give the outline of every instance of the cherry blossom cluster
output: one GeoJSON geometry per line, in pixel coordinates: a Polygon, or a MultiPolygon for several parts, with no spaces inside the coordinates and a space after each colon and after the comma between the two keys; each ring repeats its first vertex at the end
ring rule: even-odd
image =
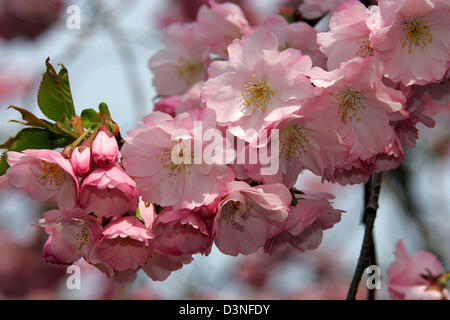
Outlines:
{"type": "MultiPolygon", "coordinates": [[[[330,194],[299,191],[294,187],[301,172],[308,170],[327,181],[348,185],[368,182],[373,172],[386,171],[397,167],[404,159],[405,147],[414,148],[418,135],[418,123],[433,127],[435,121],[426,114],[428,105],[441,105],[448,100],[448,74],[450,63],[449,2],[437,0],[381,0],[378,5],[367,8],[357,0],[335,1],[326,11],[332,11],[328,32],[319,32],[305,22],[288,23],[281,15],[272,16],[259,26],[251,26],[238,4],[210,2],[200,7],[195,22],[170,24],[166,29],[163,40],[165,47],[150,58],[149,67],[153,74],[153,84],[160,98],[155,104],[154,111],[142,120],[142,127],[129,131],[122,141],[119,134],[103,125],[74,148],[63,152],[42,149],[8,153],[8,177],[11,183],[24,189],[34,199],[45,201],[57,194],[59,209],[46,212],[39,223],[49,235],[43,251],[44,258],[50,263],[71,264],[82,258],[120,282],[131,282],[141,268],[152,280],[164,280],[173,271],[192,261],[194,254],[209,255],[213,244],[226,255],[251,254],[262,248],[269,255],[291,247],[301,251],[316,249],[321,243],[323,232],[340,222],[342,211],[333,208],[330,194]],[[275,174],[262,174],[268,165],[260,150],[270,151],[279,164],[275,174]],[[197,160],[192,150],[197,147],[212,150],[216,161],[197,160]],[[256,155],[255,161],[232,163],[223,160],[230,154],[256,155]],[[198,133],[199,128],[214,133],[207,137],[198,133]]],[[[314,1],[305,1],[299,10],[314,11],[314,1]]]]}

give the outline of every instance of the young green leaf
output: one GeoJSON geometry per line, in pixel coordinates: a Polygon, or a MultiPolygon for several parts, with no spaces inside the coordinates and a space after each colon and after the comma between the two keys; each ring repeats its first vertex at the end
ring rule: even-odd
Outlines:
{"type": "Polygon", "coordinates": [[[7,162],[7,153],[5,150],[2,155],[0,159],[0,176],[4,175],[9,167],[8,163],[7,162]]]}
{"type": "Polygon", "coordinates": [[[70,120],[76,115],[70,87],[67,69],[61,64],[61,69],[58,74],[54,68],[49,62],[49,58],[47,58],[46,63],[47,70],[43,75],[38,94],[38,105],[45,116],[52,120],[57,121],[61,120],[64,115],[70,120]]]}
{"type": "Polygon", "coordinates": [[[25,122],[14,120],[10,120],[10,122],[14,122],[33,127],[42,128],[46,129],[53,132],[57,134],[62,134],[63,132],[61,131],[52,123],[43,119],[41,119],[37,117],[32,113],[27,110],[24,109],[16,106],[11,106],[7,109],[11,108],[21,113],[22,117],[22,118],[25,122]]]}
{"type": "Polygon", "coordinates": [[[111,119],[111,115],[108,107],[107,104],[102,102],[101,104],[100,102],[99,109],[100,113],[104,116],[105,116],[109,119],[111,119]]]}
{"type": "Polygon", "coordinates": [[[85,129],[94,129],[101,125],[102,120],[97,112],[93,109],[89,108],[90,109],[84,109],[81,114],[81,118],[82,124],[85,129]]]}

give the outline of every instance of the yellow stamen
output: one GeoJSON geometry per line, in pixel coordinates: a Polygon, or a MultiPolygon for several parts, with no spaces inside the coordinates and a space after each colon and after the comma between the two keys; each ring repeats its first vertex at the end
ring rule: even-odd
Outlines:
{"type": "Polygon", "coordinates": [[[363,40],[358,40],[356,41],[359,46],[359,48],[355,53],[356,56],[359,56],[364,58],[366,57],[373,56],[373,49],[370,45],[370,41],[367,39],[363,40]]]}
{"type": "Polygon", "coordinates": [[[49,184],[54,186],[58,188],[60,188],[64,181],[66,177],[66,173],[65,172],[58,164],[52,163],[42,160],[41,159],[42,168],[43,172],[42,179],[47,181],[49,184]]]}
{"type": "Polygon", "coordinates": [[[338,112],[341,116],[341,120],[345,123],[350,117],[350,119],[359,121],[361,118],[359,114],[359,110],[365,108],[361,101],[365,98],[360,92],[349,89],[344,89],[334,94],[334,99],[331,101],[338,106],[338,112]]]}
{"type": "Polygon", "coordinates": [[[412,53],[413,46],[420,46],[423,50],[427,44],[432,42],[433,36],[430,29],[429,24],[427,20],[422,18],[416,18],[409,21],[405,21],[403,27],[403,34],[401,37],[402,45],[402,49],[408,43],[409,50],[407,52],[412,53]]]}
{"type": "Polygon", "coordinates": [[[305,135],[301,126],[296,124],[292,124],[287,126],[280,131],[280,140],[281,150],[289,160],[294,156],[295,156],[298,161],[306,151],[306,146],[309,142],[309,139],[305,135]]]}
{"type": "Polygon", "coordinates": [[[195,60],[187,60],[182,57],[180,57],[177,64],[176,68],[177,70],[178,76],[184,80],[187,86],[190,86],[197,82],[203,69],[203,64],[201,61],[195,60]]]}
{"type": "Polygon", "coordinates": [[[258,80],[256,74],[252,74],[253,80],[248,81],[242,85],[242,91],[241,95],[243,99],[245,106],[252,108],[252,112],[256,112],[257,109],[261,109],[262,112],[264,112],[271,98],[275,93],[267,83],[266,81],[258,80]]]}

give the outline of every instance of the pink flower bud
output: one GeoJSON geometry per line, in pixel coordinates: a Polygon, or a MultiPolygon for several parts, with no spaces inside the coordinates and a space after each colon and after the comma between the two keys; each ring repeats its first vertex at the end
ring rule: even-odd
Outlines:
{"type": "Polygon", "coordinates": [[[84,177],[90,172],[92,168],[91,151],[89,147],[77,147],[72,153],[71,157],[70,159],[73,170],[76,175],[80,177],[84,177]]]}
{"type": "Polygon", "coordinates": [[[105,168],[109,168],[113,166],[117,162],[118,158],[118,145],[116,140],[113,136],[109,136],[105,131],[100,131],[96,136],[92,144],[92,155],[95,162],[99,166],[105,168]]]}

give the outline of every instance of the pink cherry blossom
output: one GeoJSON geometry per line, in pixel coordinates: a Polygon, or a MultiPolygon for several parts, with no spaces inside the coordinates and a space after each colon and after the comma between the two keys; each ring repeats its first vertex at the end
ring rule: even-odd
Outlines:
{"type": "Polygon", "coordinates": [[[437,0],[380,0],[379,5],[379,10],[368,23],[371,29],[371,44],[375,51],[375,55],[383,61],[386,76],[395,81],[401,81],[404,85],[418,84],[422,85],[427,83],[441,80],[447,71],[447,64],[450,60],[450,36],[448,32],[450,25],[448,17],[450,12],[449,2],[437,0]]]}
{"type": "Polygon", "coordinates": [[[291,201],[291,195],[288,189],[284,185],[280,184],[261,185],[253,187],[244,182],[235,181],[228,184],[227,189],[227,193],[219,204],[217,215],[215,219],[213,232],[215,243],[219,250],[225,254],[235,256],[239,254],[248,254],[256,252],[258,249],[264,246],[265,242],[280,232],[279,227],[281,222],[285,220],[289,214],[289,205],[291,201]]]}
{"type": "Polygon", "coordinates": [[[155,236],[155,246],[159,252],[175,256],[200,253],[208,255],[211,249],[212,243],[211,233],[207,224],[197,213],[184,209],[177,211],[167,208],[158,215],[153,224],[152,231],[155,236]]]}
{"type": "Polygon", "coordinates": [[[373,165],[373,170],[377,172],[388,171],[397,168],[404,159],[404,150],[401,139],[398,135],[395,135],[390,143],[386,146],[384,151],[378,154],[372,158],[367,160],[368,163],[373,165]]]}
{"type": "Polygon", "coordinates": [[[92,162],[91,151],[89,147],[78,147],[72,152],[70,161],[74,172],[77,176],[81,177],[85,177],[91,171],[92,167],[92,162]]]}
{"type": "MultiPolygon", "coordinates": [[[[279,146],[279,169],[277,174],[273,175],[267,175],[261,174],[261,167],[268,167],[259,165],[243,165],[247,168],[247,172],[251,178],[257,181],[262,181],[266,183],[283,183],[290,188],[296,183],[299,173],[305,169],[309,170],[315,174],[320,176],[332,174],[335,170],[336,163],[340,163],[344,157],[345,158],[350,147],[342,143],[342,139],[339,135],[336,130],[332,130],[332,125],[330,125],[334,119],[330,118],[330,113],[326,105],[320,105],[315,103],[315,99],[311,99],[302,109],[294,114],[288,115],[281,120],[275,123],[269,128],[279,130],[278,136],[279,146]]],[[[269,131],[270,138],[266,139],[268,143],[267,147],[260,144],[254,147],[250,144],[249,148],[256,148],[264,150],[271,150],[272,138],[269,131]]],[[[260,137],[259,141],[265,140],[260,137]]]]}
{"type": "Polygon", "coordinates": [[[373,49],[370,44],[369,36],[370,32],[366,22],[369,17],[369,10],[359,1],[355,0],[351,0],[340,5],[338,10],[333,13],[329,23],[330,31],[317,34],[317,41],[320,46],[320,50],[324,52],[328,58],[327,63],[328,70],[339,68],[340,64],[358,56],[363,57],[368,57],[373,56],[373,49]]]}
{"type": "Polygon", "coordinates": [[[382,69],[377,60],[371,59],[355,58],[342,64],[340,68],[328,73],[318,68],[314,68],[311,72],[311,81],[317,86],[325,88],[320,98],[315,102],[316,106],[327,105],[336,120],[328,122],[340,135],[344,143],[350,147],[348,158],[341,163],[343,169],[351,162],[360,160],[364,161],[377,154],[384,151],[385,147],[390,143],[395,136],[395,131],[390,125],[390,119],[391,115],[404,109],[405,98],[401,92],[386,86],[381,82],[382,69]]]}
{"type": "Polygon", "coordinates": [[[118,217],[125,213],[135,211],[138,204],[138,197],[136,191],[136,184],[125,172],[118,164],[109,169],[99,168],[94,169],[85,179],[81,187],[80,196],[80,206],[88,212],[93,212],[100,217],[118,217]]]}
{"type": "Polygon", "coordinates": [[[409,300],[440,300],[449,299],[450,295],[448,290],[439,286],[437,282],[438,278],[443,272],[442,266],[435,256],[431,253],[426,251],[419,251],[411,256],[407,251],[401,239],[397,244],[395,253],[396,259],[389,267],[387,271],[387,282],[389,293],[392,299],[409,300]]]}
{"type": "Polygon", "coordinates": [[[239,39],[251,32],[251,28],[244,14],[239,6],[230,2],[218,4],[213,0],[209,0],[209,6],[205,5],[201,6],[197,14],[197,22],[198,28],[196,29],[199,40],[211,46],[211,52],[220,56],[225,57],[227,56],[227,46],[235,39],[239,39]]]}
{"type": "Polygon", "coordinates": [[[373,165],[368,163],[367,161],[363,161],[359,160],[349,161],[344,163],[337,167],[333,174],[329,175],[326,172],[324,178],[328,181],[334,183],[338,183],[343,186],[348,185],[359,184],[368,182],[372,174],[372,169],[373,165]]]}
{"type": "Polygon", "coordinates": [[[147,261],[141,269],[154,281],[163,281],[174,271],[178,270],[182,268],[184,264],[188,264],[193,261],[191,255],[174,256],[163,254],[153,251],[147,261]]]}
{"type": "Polygon", "coordinates": [[[302,4],[299,6],[299,10],[304,17],[308,19],[315,19],[319,18],[329,12],[334,12],[332,11],[337,10],[340,4],[347,0],[304,0],[302,4]]]}
{"type": "Polygon", "coordinates": [[[326,56],[319,50],[319,46],[317,44],[317,31],[308,24],[303,22],[289,23],[280,15],[269,17],[260,27],[260,29],[274,33],[276,35],[278,42],[278,46],[279,52],[289,48],[299,49],[304,55],[308,55],[311,59],[314,66],[326,67],[326,56]]]}
{"type": "MultiPolygon", "coordinates": [[[[200,123],[204,130],[215,128],[215,116],[213,111],[206,109],[197,113],[183,113],[173,118],[169,115],[157,112],[146,118],[143,123],[148,127],[130,131],[125,139],[126,142],[121,150],[124,158],[123,163],[127,173],[134,177],[139,191],[145,201],[165,206],[173,206],[190,209],[211,203],[219,196],[224,194],[227,182],[234,180],[233,171],[223,162],[223,164],[214,162],[209,164],[202,158],[197,161],[195,157],[195,148],[208,145],[213,142],[207,141],[195,136],[194,132],[200,123]]],[[[221,145],[223,141],[214,141],[221,145]]]]}
{"type": "Polygon", "coordinates": [[[118,159],[118,155],[119,151],[117,142],[114,136],[102,130],[96,135],[92,145],[92,156],[96,164],[100,167],[105,168],[109,168],[115,165],[118,159]]]}
{"type": "Polygon", "coordinates": [[[163,95],[175,95],[184,93],[193,85],[199,81],[205,79],[208,61],[209,46],[203,41],[199,40],[196,34],[197,25],[194,23],[188,23],[184,24],[172,24],[166,29],[164,41],[165,47],[150,58],[148,65],[150,69],[154,74],[153,83],[158,94],[163,95]]]}
{"type": "Polygon", "coordinates": [[[10,166],[6,174],[11,184],[17,187],[23,188],[33,199],[41,201],[46,201],[56,194],[58,195],[58,205],[61,210],[66,211],[73,209],[76,205],[78,201],[79,189],[79,184],[78,179],[75,175],[69,160],[65,159],[59,152],[44,149],[34,150],[25,150],[21,153],[12,151],[8,152],[7,161],[10,166]]]}
{"type": "Polygon", "coordinates": [[[289,247],[292,247],[302,252],[308,250],[313,250],[318,248],[321,242],[323,234],[323,230],[331,228],[341,220],[342,210],[335,210],[329,201],[335,197],[326,193],[307,194],[302,193],[296,195],[297,202],[295,206],[291,206],[291,210],[289,216],[283,223],[283,231],[267,241],[264,248],[267,253],[274,254],[282,251],[289,247]]]}
{"type": "Polygon", "coordinates": [[[266,122],[279,121],[284,115],[294,112],[300,108],[302,101],[314,95],[314,88],[303,73],[310,70],[312,63],[309,57],[301,54],[300,50],[288,49],[279,54],[277,39],[273,33],[257,30],[244,40],[235,40],[229,47],[229,61],[216,61],[211,64],[209,70],[209,77],[202,89],[202,101],[210,108],[217,112],[217,122],[221,125],[226,125],[233,134],[248,141],[255,139],[255,134],[249,134],[248,129],[256,131],[260,130],[266,122]]]}
{"type": "Polygon", "coordinates": [[[69,265],[75,262],[84,256],[89,256],[93,248],[97,236],[100,231],[100,227],[94,217],[87,216],[86,212],[78,208],[74,209],[66,212],[61,212],[58,210],[53,210],[43,213],[44,218],[39,221],[39,226],[43,227],[49,237],[44,245],[42,255],[45,260],[50,263],[63,264],[69,265]]]}
{"type": "Polygon", "coordinates": [[[145,227],[151,230],[155,219],[156,219],[156,213],[154,205],[146,202],[142,200],[142,197],[139,197],[138,209],[139,215],[141,219],[144,223],[145,227]]]}
{"type": "Polygon", "coordinates": [[[190,88],[187,92],[182,95],[178,95],[166,97],[161,99],[156,103],[153,111],[159,111],[167,113],[174,117],[179,114],[193,110],[202,108],[202,104],[200,96],[201,88],[204,82],[198,82],[190,88]]]}
{"type": "Polygon", "coordinates": [[[109,268],[115,271],[135,270],[140,268],[149,258],[151,251],[150,239],[154,238],[149,230],[134,216],[126,216],[112,221],[103,231],[102,236],[98,241],[96,245],[95,252],[96,258],[109,268]]]}

